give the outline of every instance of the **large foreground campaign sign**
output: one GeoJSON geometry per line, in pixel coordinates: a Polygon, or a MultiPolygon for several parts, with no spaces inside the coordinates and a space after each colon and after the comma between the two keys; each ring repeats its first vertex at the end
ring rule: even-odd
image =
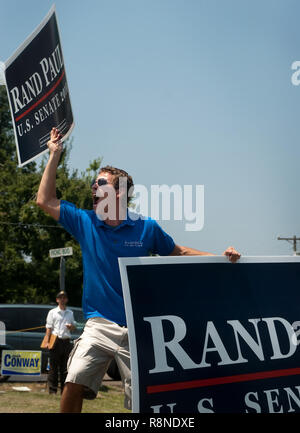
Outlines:
{"type": "Polygon", "coordinates": [[[133,411],[153,413],[253,413],[300,412],[300,351],[299,347],[300,333],[300,257],[242,258],[237,264],[232,264],[224,257],[208,257],[126,258],[119,259],[125,302],[130,342],[133,389],[133,411]]]}
{"type": "Polygon", "coordinates": [[[4,64],[4,72],[15,134],[19,165],[23,166],[47,150],[47,142],[50,136],[50,131],[53,126],[57,127],[66,139],[73,128],[73,118],[63,56],[56,17],[55,8],[53,7],[39,26],[4,64]]]}

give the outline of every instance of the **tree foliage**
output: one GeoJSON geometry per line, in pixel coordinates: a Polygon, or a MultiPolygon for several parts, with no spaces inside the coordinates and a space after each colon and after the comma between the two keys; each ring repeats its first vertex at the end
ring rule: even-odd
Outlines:
{"type": "MultiPolygon", "coordinates": [[[[0,303],[46,303],[53,302],[59,289],[59,258],[51,259],[49,255],[49,249],[69,246],[73,246],[73,256],[66,257],[66,288],[68,292],[70,305],[81,305],[81,299],[83,275],[81,253],[79,245],[72,236],[68,233],[54,220],[43,212],[35,203],[36,196],[43,171],[48,158],[44,157],[39,167],[34,161],[23,167],[18,167],[15,142],[5,87],[1,86],[0,92],[0,208],[0,303]]],[[[68,161],[72,147],[69,140],[64,149],[57,172],[57,197],[73,202],[79,207],[88,209],[92,207],[90,184],[101,163],[101,157],[93,161],[85,172],[80,173],[76,170],[69,170],[68,161]]]]}

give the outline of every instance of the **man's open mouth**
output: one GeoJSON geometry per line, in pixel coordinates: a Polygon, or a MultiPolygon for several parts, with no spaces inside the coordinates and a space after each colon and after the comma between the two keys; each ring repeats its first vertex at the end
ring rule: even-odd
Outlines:
{"type": "Polygon", "coordinates": [[[95,193],[95,196],[94,193],[92,199],[93,197],[93,206],[96,207],[100,199],[100,197],[97,197],[95,193]]]}

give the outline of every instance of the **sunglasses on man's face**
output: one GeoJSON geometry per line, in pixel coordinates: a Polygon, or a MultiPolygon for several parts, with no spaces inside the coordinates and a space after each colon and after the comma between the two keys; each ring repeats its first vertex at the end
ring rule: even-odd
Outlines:
{"type": "Polygon", "coordinates": [[[104,178],[99,178],[98,180],[94,179],[91,184],[91,188],[92,187],[96,184],[99,186],[107,185],[108,183],[106,179],[104,178]]]}

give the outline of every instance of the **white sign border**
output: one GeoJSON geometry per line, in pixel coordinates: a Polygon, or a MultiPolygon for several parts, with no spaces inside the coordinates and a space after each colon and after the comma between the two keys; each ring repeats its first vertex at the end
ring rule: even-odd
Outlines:
{"type": "Polygon", "coordinates": [[[127,266],[147,265],[168,264],[207,263],[226,263],[232,266],[238,266],[238,264],[249,263],[288,263],[293,262],[300,263],[300,256],[244,256],[240,258],[238,262],[233,265],[229,262],[228,258],[223,255],[221,256],[188,256],[184,257],[178,256],[140,257],[118,257],[122,286],[124,299],[129,338],[130,356],[132,383],[132,413],[139,413],[140,404],[139,397],[139,386],[138,363],[135,332],[132,308],[127,271],[127,266]]]}
{"type": "Polygon", "coordinates": [[[55,4],[54,6],[53,4],[51,8],[45,17],[29,36],[28,36],[24,42],[20,44],[18,48],[15,51],[5,62],[5,66],[6,68],[12,64],[13,62],[19,55],[32,41],[36,36],[42,29],[45,26],[52,16],[56,11],[55,4]]]}

